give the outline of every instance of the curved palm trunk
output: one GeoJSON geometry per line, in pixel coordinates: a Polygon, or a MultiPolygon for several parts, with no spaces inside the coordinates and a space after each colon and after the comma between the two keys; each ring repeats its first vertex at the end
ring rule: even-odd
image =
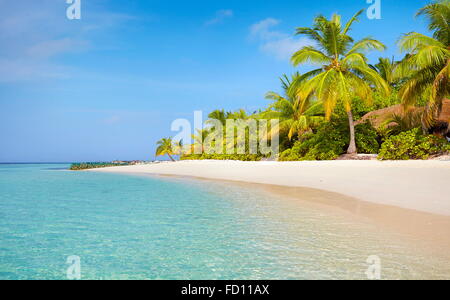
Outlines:
{"type": "Polygon", "coordinates": [[[347,112],[349,121],[350,133],[350,142],[349,147],[347,151],[347,154],[357,154],[357,150],[355,136],[355,129],[352,111],[351,110],[347,112]]]}
{"type": "Polygon", "coordinates": [[[169,153],[168,155],[172,162],[176,162],[175,161],[171,155],[169,153]]]}
{"type": "Polygon", "coordinates": [[[428,127],[426,123],[426,120],[429,108],[429,104],[427,104],[425,110],[421,119],[422,131],[423,135],[426,135],[428,132],[428,127]]]}

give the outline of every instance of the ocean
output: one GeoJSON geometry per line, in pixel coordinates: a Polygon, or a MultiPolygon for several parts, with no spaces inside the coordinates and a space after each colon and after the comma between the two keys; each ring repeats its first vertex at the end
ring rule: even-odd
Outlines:
{"type": "Polygon", "coordinates": [[[68,164],[1,164],[0,169],[0,279],[68,279],[68,270],[73,270],[73,256],[78,259],[77,269],[81,279],[325,279],[369,279],[377,269],[382,279],[450,279],[450,262],[447,256],[434,256],[417,245],[415,240],[381,228],[367,220],[358,220],[336,210],[326,210],[294,200],[270,194],[255,187],[183,178],[170,178],[67,171],[68,164]]]}

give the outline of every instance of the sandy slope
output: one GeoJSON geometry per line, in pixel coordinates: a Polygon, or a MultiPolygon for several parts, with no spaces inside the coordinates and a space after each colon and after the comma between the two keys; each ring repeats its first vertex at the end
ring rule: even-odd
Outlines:
{"type": "Polygon", "coordinates": [[[173,163],[108,168],[93,170],[102,172],[191,176],[206,178],[289,186],[314,188],[339,193],[370,202],[390,205],[438,214],[450,216],[450,161],[406,161],[402,162],[354,161],[298,162],[246,162],[224,161],[184,161],[173,163]]]}

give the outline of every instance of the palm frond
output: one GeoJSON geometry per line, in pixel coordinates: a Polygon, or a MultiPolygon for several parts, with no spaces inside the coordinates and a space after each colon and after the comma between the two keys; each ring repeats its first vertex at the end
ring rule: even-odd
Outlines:
{"type": "Polygon", "coordinates": [[[450,1],[445,0],[429,4],[419,10],[416,16],[423,16],[427,18],[428,22],[428,29],[433,32],[433,37],[437,40],[447,45],[450,45],[450,1]]]}
{"type": "Polygon", "coordinates": [[[346,23],[346,24],[344,28],[343,33],[345,36],[348,33],[351,28],[351,27],[354,23],[359,21],[359,17],[364,11],[364,9],[363,9],[359,11],[346,23]]]}
{"type": "Polygon", "coordinates": [[[311,46],[305,46],[294,54],[291,59],[291,61],[295,67],[296,66],[306,63],[317,65],[322,65],[330,62],[330,58],[325,55],[325,54],[311,46]]]}
{"type": "Polygon", "coordinates": [[[353,44],[352,48],[347,52],[346,56],[350,55],[354,53],[365,53],[372,50],[383,51],[387,48],[385,45],[379,41],[371,38],[365,38],[353,44]]]}

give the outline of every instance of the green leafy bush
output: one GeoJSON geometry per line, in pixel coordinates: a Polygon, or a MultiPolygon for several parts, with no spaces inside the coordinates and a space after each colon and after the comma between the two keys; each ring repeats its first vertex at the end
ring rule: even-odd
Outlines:
{"type": "MultiPolygon", "coordinates": [[[[320,126],[316,133],[305,134],[292,148],[285,151],[280,155],[280,161],[287,161],[316,160],[333,160],[344,154],[349,144],[349,129],[347,120],[341,119],[325,123],[320,126]]],[[[356,137],[358,150],[362,153],[375,154],[379,152],[379,140],[377,131],[368,123],[356,125],[356,137]]]]}
{"type": "Polygon", "coordinates": [[[90,169],[102,168],[111,167],[123,166],[130,165],[127,163],[75,163],[71,165],[70,170],[75,171],[85,170],[90,169]]]}
{"type": "Polygon", "coordinates": [[[366,112],[369,112],[385,108],[396,105],[401,103],[400,97],[398,96],[398,92],[394,90],[389,96],[384,96],[379,93],[374,93],[373,99],[373,103],[368,107],[369,111],[366,112]]]}
{"type": "MultiPolygon", "coordinates": [[[[393,92],[390,96],[383,96],[378,93],[374,94],[372,103],[368,104],[364,101],[362,99],[356,98],[352,100],[352,109],[353,115],[355,120],[359,120],[365,115],[370,112],[381,109],[389,107],[401,103],[400,99],[397,93],[393,92]]],[[[341,118],[347,118],[347,113],[341,101],[337,105],[335,112],[335,115],[341,118]]]]}
{"type": "Polygon", "coordinates": [[[225,160],[246,161],[259,161],[264,157],[260,155],[248,154],[209,154],[203,153],[205,154],[197,154],[185,155],[181,157],[181,160],[225,160]]]}
{"type": "Polygon", "coordinates": [[[382,144],[379,156],[379,160],[397,160],[420,159],[427,159],[432,155],[444,154],[446,152],[450,151],[450,146],[447,140],[433,135],[422,135],[420,129],[414,129],[409,131],[398,134],[400,135],[391,136],[382,144]]]}
{"type": "Polygon", "coordinates": [[[316,134],[308,134],[303,136],[301,140],[296,143],[292,149],[288,149],[280,155],[280,161],[291,161],[314,160],[332,160],[336,158],[341,154],[342,150],[346,143],[340,137],[338,131],[332,131],[327,133],[324,131],[320,131],[316,134]]]}
{"type": "MultiPolygon", "coordinates": [[[[377,131],[370,123],[366,122],[355,127],[355,135],[358,152],[366,154],[378,154],[380,149],[380,144],[381,138],[377,131]]],[[[348,144],[345,146],[348,147],[348,144]]]]}

